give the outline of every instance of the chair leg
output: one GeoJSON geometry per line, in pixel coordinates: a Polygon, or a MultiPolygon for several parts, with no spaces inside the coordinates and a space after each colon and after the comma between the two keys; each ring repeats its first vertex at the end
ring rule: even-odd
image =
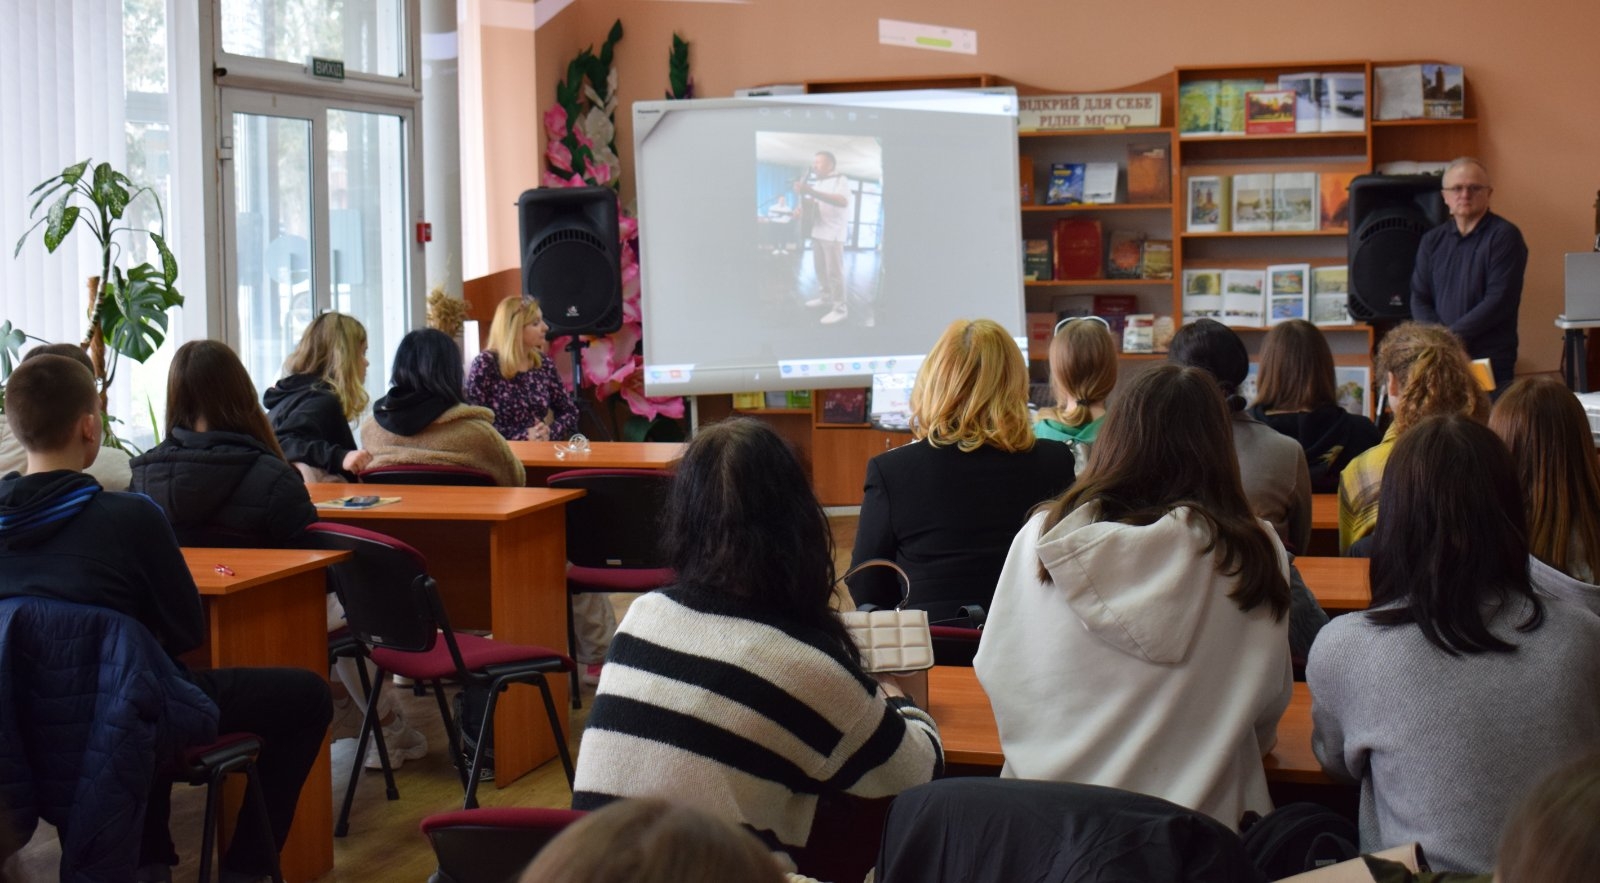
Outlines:
{"type": "Polygon", "coordinates": [[[442,720],[445,728],[448,748],[453,766],[457,771],[462,787],[466,788],[468,772],[462,760],[462,750],[459,732],[459,724],[450,711],[443,691],[444,681],[434,681],[434,691],[442,720]]]}
{"type": "MultiPolygon", "coordinates": [[[[377,718],[377,706],[384,679],[384,672],[380,668],[368,695],[368,702],[341,809],[335,827],[335,837],[345,837],[348,832],[348,820],[369,739],[373,733],[377,718]]],[[[384,758],[384,767],[391,800],[398,798],[398,792],[393,783],[392,772],[388,767],[386,753],[380,746],[380,753],[384,758]]],[[[381,731],[378,735],[379,745],[383,745],[381,731]]]]}
{"type": "Polygon", "coordinates": [[[478,735],[472,759],[466,775],[464,809],[477,809],[476,793],[480,769],[488,735],[493,732],[493,721],[499,693],[506,685],[498,679],[490,683],[483,717],[480,722],[478,735]]]}
{"type": "Polygon", "coordinates": [[[215,848],[215,835],[218,824],[222,783],[226,775],[225,768],[220,767],[211,771],[207,783],[198,879],[199,883],[211,883],[211,870],[215,848]]]}
{"type": "MultiPolygon", "coordinates": [[[[567,603],[566,607],[567,633],[569,654],[576,658],[576,645],[575,622],[572,606],[572,594],[570,589],[566,597],[567,603]]],[[[570,673],[570,700],[572,709],[582,709],[581,685],[579,669],[579,664],[575,664],[570,673]]]]}
{"type": "Polygon", "coordinates": [[[547,679],[541,676],[536,683],[540,691],[551,726],[551,730],[565,774],[571,790],[575,780],[574,768],[563,729],[560,722],[547,679]]]}

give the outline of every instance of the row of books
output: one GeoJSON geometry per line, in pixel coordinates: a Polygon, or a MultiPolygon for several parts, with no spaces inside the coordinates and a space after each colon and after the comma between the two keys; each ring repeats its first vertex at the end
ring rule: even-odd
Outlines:
{"type": "Polygon", "coordinates": [[[1348,266],[1313,266],[1304,263],[1271,265],[1260,269],[1193,268],[1183,270],[1183,322],[1188,323],[1205,317],[1236,327],[1266,327],[1293,319],[1304,319],[1319,325],[1349,325],[1354,323],[1348,311],[1348,266]]]}
{"type": "Polygon", "coordinates": [[[1232,175],[1195,175],[1187,179],[1186,232],[1229,232],[1310,231],[1348,228],[1348,188],[1356,173],[1279,172],[1232,175]]]}
{"type": "Polygon", "coordinates": [[[1056,325],[1061,319],[1095,316],[1105,320],[1122,353],[1143,353],[1166,352],[1176,330],[1172,315],[1141,312],[1138,297],[1133,295],[1108,293],[1062,296],[1054,300],[1054,312],[1027,313],[1029,349],[1029,359],[1046,361],[1056,325]]]}
{"type": "Polygon", "coordinates": [[[1287,132],[1361,132],[1366,130],[1366,86],[1364,73],[1334,72],[1285,74],[1270,82],[1261,78],[1187,81],[1179,86],[1179,128],[1182,138],[1227,135],[1268,134],[1287,132]],[[1283,93],[1292,93],[1292,112],[1283,93]],[[1257,97],[1252,106],[1251,94],[1257,97]]]}
{"type": "MultiPolygon", "coordinates": [[[[1044,205],[1105,204],[1158,204],[1171,202],[1171,174],[1170,149],[1166,144],[1152,145],[1128,145],[1126,167],[1126,190],[1121,189],[1123,168],[1114,162],[1071,162],[1053,163],[1043,197],[1044,205]]],[[[1031,156],[1025,154],[1020,157],[1021,201],[1023,205],[1036,205],[1034,164],[1031,156]]]]}
{"type": "Polygon", "coordinates": [[[1097,279],[1101,278],[1166,280],[1173,278],[1172,240],[1152,238],[1141,232],[1123,230],[1111,231],[1102,262],[1100,221],[1088,219],[1070,219],[1071,223],[1057,224],[1054,239],[1062,245],[1053,247],[1050,239],[1027,239],[1023,241],[1024,281],[1030,282],[1097,279]],[[1067,249],[1068,260],[1063,264],[1056,259],[1062,248],[1067,249]],[[1089,256],[1096,258],[1091,266],[1089,256]]]}
{"type": "Polygon", "coordinates": [[[812,392],[808,390],[790,390],[792,391],[742,392],[733,394],[733,406],[735,410],[786,409],[810,409],[812,405],[812,392]]]}

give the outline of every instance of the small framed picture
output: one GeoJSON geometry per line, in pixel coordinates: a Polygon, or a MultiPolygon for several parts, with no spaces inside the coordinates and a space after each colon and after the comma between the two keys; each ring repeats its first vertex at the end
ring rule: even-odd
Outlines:
{"type": "Polygon", "coordinates": [[[1246,135],[1291,134],[1296,131],[1296,94],[1294,90],[1280,90],[1248,91],[1245,96],[1245,119],[1246,135]]]}

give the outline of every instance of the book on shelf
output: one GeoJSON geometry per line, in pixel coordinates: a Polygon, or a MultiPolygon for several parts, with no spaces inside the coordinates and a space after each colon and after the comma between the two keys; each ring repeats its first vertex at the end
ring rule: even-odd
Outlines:
{"type": "Polygon", "coordinates": [[[1335,388],[1339,405],[1351,414],[1372,418],[1372,400],[1370,395],[1371,379],[1370,369],[1363,366],[1335,366],[1335,388]]]}
{"type": "Polygon", "coordinates": [[[1172,241],[1168,239],[1157,239],[1147,238],[1142,242],[1139,278],[1143,279],[1168,280],[1173,279],[1173,266],[1172,241]]]}
{"type": "Polygon", "coordinates": [[[1180,136],[1187,137],[1211,136],[1217,134],[1217,112],[1220,83],[1215,80],[1199,80],[1181,83],[1179,87],[1178,108],[1180,136]]]}
{"type": "Polygon", "coordinates": [[[1423,80],[1423,103],[1424,117],[1432,119],[1464,119],[1464,78],[1461,66],[1430,63],[1421,64],[1423,80]]]}
{"type": "Polygon", "coordinates": [[[1025,239],[1023,242],[1024,282],[1039,282],[1053,280],[1053,270],[1050,243],[1049,239],[1025,239]]]}
{"type": "Polygon", "coordinates": [[[1054,163],[1051,168],[1051,174],[1045,198],[1046,205],[1064,205],[1079,204],[1083,202],[1085,165],[1081,163],[1054,163]]]}
{"type": "Polygon", "coordinates": [[[1245,124],[1246,134],[1253,135],[1276,134],[1293,134],[1296,130],[1296,93],[1292,90],[1277,89],[1252,91],[1245,94],[1245,124]]]}
{"type": "Polygon", "coordinates": [[[1223,302],[1223,324],[1236,327],[1264,327],[1265,323],[1263,312],[1264,300],[1265,270],[1228,269],[1222,272],[1223,302]]]}
{"type": "Polygon", "coordinates": [[[1133,203],[1171,203],[1171,176],[1170,149],[1166,144],[1156,145],[1129,145],[1127,158],[1128,168],[1128,202],[1133,203]]]}
{"type": "Polygon", "coordinates": [[[819,391],[822,407],[821,423],[832,424],[858,424],[866,422],[867,410],[867,390],[863,388],[851,388],[849,389],[829,389],[819,391]]]}
{"type": "Polygon", "coordinates": [[[1365,75],[1360,73],[1323,73],[1322,78],[1324,86],[1321,105],[1321,132],[1363,132],[1366,128],[1366,110],[1365,75]]]}
{"type": "Polygon", "coordinates": [[[812,408],[813,402],[812,390],[791,390],[786,393],[786,404],[789,409],[803,409],[808,410],[812,408]]]}
{"type": "Polygon", "coordinates": [[[1154,333],[1155,315],[1148,313],[1134,313],[1127,316],[1122,338],[1122,352],[1127,353],[1154,353],[1154,333]]]}
{"type": "Polygon", "coordinates": [[[1294,264],[1272,265],[1267,267],[1267,324],[1273,325],[1294,319],[1306,319],[1308,315],[1308,302],[1310,287],[1310,264],[1294,264]]]}
{"type": "Polygon", "coordinates": [[[1053,312],[1027,312],[1026,317],[1027,339],[1028,340],[1027,355],[1028,359],[1034,361],[1047,361],[1057,319],[1053,312]]]}
{"type": "Polygon", "coordinates": [[[1265,90],[1265,81],[1261,79],[1224,79],[1219,84],[1217,103],[1217,132],[1222,135],[1247,135],[1246,118],[1247,92],[1265,90]]]}
{"type": "Polygon", "coordinates": [[[1052,297],[1052,308],[1058,320],[1074,317],[1083,317],[1094,315],[1094,294],[1063,294],[1052,297]]]}
{"type": "Polygon", "coordinates": [[[1144,235],[1138,231],[1116,230],[1109,234],[1106,265],[1106,278],[1119,279],[1138,279],[1140,275],[1144,235]]]}
{"type": "Polygon", "coordinates": [[[759,391],[754,392],[740,392],[732,394],[732,407],[737,410],[755,410],[765,407],[765,394],[759,391]]]}
{"type": "Polygon", "coordinates": [[[1152,347],[1154,353],[1167,353],[1170,349],[1170,345],[1176,334],[1177,328],[1172,316],[1165,314],[1157,314],[1152,328],[1152,347]]]}
{"type": "Polygon", "coordinates": [[[1203,318],[1221,321],[1223,317],[1222,270],[1209,268],[1183,269],[1183,288],[1182,317],[1184,325],[1203,318]]]}
{"type": "Polygon", "coordinates": [[[1060,218],[1054,224],[1053,250],[1056,280],[1082,280],[1102,278],[1103,245],[1100,220],[1087,218],[1060,218]]]}
{"type": "Polygon", "coordinates": [[[1184,229],[1188,232],[1224,232],[1230,230],[1230,178],[1226,176],[1193,176],[1187,179],[1186,224],[1184,229]]]}
{"type": "Polygon", "coordinates": [[[1139,312],[1138,296],[1127,294],[1095,294],[1093,298],[1093,315],[1103,318],[1108,323],[1114,340],[1119,342],[1123,340],[1128,317],[1139,312]]]}
{"type": "Polygon", "coordinates": [[[1019,184],[1020,204],[1026,206],[1035,205],[1034,180],[1034,170],[1032,157],[1023,153],[1019,158],[1019,184]]]}
{"type": "Polygon", "coordinates": [[[1318,174],[1314,172],[1281,172],[1273,174],[1272,226],[1275,231],[1316,231],[1320,223],[1318,174]]]}
{"type": "Polygon", "coordinates": [[[764,406],[769,409],[784,409],[789,407],[788,400],[788,395],[786,391],[767,391],[765,394],[765,401],[764,406]]]}
{"type": "Polygon", "coordinates": [[[1322,82],[1321,75],[1317,73],[1298,73],[1280,75],[1277,82],[1277,89],[1294,91],[1296,96],[1294,113],[1295,125],[1294,131],[1300,133],[1312,133],[1321,131],[1320,97],[1322,90],[1322,82]]]}
{"type": "Polygon", "coordinates": [[[1311,273],[1311,322],[1320,326],[1352,325],[1353,321],[1348,309],[1348,265],[1314,267],[1311,273]]]}
{"type": "Polygon", "coordinates": [[[1319,199],[1320,229],[1326,230],[1337,229],[1347,229],[1349,225],[1348,209],[1350,184],[1360,172],[1322,172],[1319,178],[1319,199]]]}
{"type": "Polygon", "coordinates": [[[1373,74],[1375,94],[1374,119],[1395,120],[1426,118],[1447,119],[1464,118],[1464,79],[1460,65],[1429,63],[1392,66],[1374,67],[1373,74]]]}
{"type": "Polygon", "coordinates": [[[1235,232],[1260,232],[1273,230],[1273,173],[1253,173],[1232,176],[1232,198],[1231,229],[1235,232]]]}
{"type": "Polygon", "coordinates": [[[1119,175],[1118,165],[1114,162],[1088,162],[1084,166],[1082,201],[1088,204],[1116,204],[1119,175]]]}

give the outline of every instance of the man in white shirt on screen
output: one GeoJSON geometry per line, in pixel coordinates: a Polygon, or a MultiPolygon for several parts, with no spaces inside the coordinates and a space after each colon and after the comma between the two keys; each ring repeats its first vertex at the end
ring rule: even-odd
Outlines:
{"type": "Polygon", "coordinates": [[[829,306],[830,310],[820,321],[826,325],[842,321],[848,316],[843,263],[843,249],[849,228],[851,196],[849,179],[836,170],[836,158],[830,151],[819,151],[814,155],[811,173],[794,184],[794,191],[815,205],[815,218],[810,232],[814,271],[818,285],[817,296],[805,302],[807,307],[829,306]]]}

